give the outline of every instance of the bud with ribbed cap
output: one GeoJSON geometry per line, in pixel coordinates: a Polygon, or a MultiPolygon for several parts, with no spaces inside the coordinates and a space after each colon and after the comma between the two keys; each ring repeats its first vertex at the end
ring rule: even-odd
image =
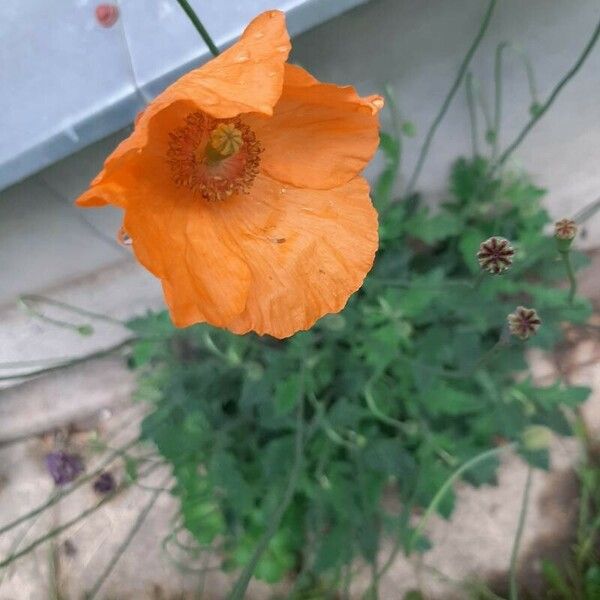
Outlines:
{"type": "Polygon", "coordinates": [[[568,252],[577,233],[577,224],[572,219],[564,218],[555,223],[555,231],[554,235],[559,252],[568,252]]]}
{"type": "Polygon", "coordinates": [[[518,306],[515,311],[507,316],[508,325],[510,333],[521,340],[525,340],[536,333],[542,322],[535,309],[518,306]]]}
{"type": "Polygon", "coordinates": [[[499,274],[509,269],[512,263],[515,251],[508,239],[497,236],[493,236],[481,243],[476,256],[482,269],[487,271],[492,274],[499,274]]]}

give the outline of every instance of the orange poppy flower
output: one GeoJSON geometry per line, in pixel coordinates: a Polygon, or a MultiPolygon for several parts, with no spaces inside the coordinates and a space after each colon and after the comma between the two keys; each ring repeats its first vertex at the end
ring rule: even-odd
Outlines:
{"type": "Polygon", "coordinates": [[[183,76],[150,103],[136,121],[134,132],[107,158],[103,170],[76,202],[85,207],[113,204],[124,209],[124,229],[138,260],[161,281],[172,319],[178,327],[204,321],[237,333],[255,332],[283,338],[312,326],[324,314],[340,311],[371,268],[378,243],[377,216],[369,197],[369,187],[359,174],[378,148],[377,113],[384,103],[379,96],[360,98],[353,88],[321,83],[301,68],[285,63],[291,46],[282,12],[270,11],[257,17],[233,46],[205,65],[183,76]]]}

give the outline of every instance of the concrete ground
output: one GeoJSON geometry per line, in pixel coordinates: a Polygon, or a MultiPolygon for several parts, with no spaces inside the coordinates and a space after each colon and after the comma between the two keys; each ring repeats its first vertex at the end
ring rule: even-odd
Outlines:
{"type": "MultiPolygon", "coordinates": [[[[48,499],[53,487],[43,465],[43,455],[58,443],[68,439],[70,447],[88,456],[88,473],[109,451],[94,455],[89,449],[108,438],[111,449],[135,437],[144,408],[130,399],[136,383],[118,353],[22,382],[11,380],[0,394],[0,527],[48,499]]],[[[416,562],[399,557],[381,583],[381,599],[401,600],[405,592],[418,586],[434,599],[467,598],[460,582],[476,576],[498,581],[505,576],[513,540],[527,468],[516,456],[506,454],[499,472],[498,486],[486,486],[476,489],[462,483],[458,487],[456,511],[450,521],[434,518],[428,527],[434,548],[416,562]]],[[[0,600],[44,599],[83,600],[122,543],[152,495],[152,490],[133,485],[49,544],[43,544],[10,567],[0,582],[0,600]]],[[[198,592],[202,577],[196,572],[181,569],[175,562],[180,559],[161,548],[161,543],[173,527],[177,512],[176,500],[162,492],[134,539],[100,589],[97,599],[132,600],[183,598],[223,599],[233,580],[217,571],[209,571],[204,578],[203,596],[198,592]]],[[[522,547],[523,567],[531,580],[539,567],[539,551],[555,552],[566,544],[575,514],[577,491],[572,469],[579,456],[575,441],[557,439],[552,447],[553,469],[548,473],[536,471],[522,547]]],[[[38,349],[40,358],[55,356],[58,348],[70,347],[73,354],[89,354],[118,343],[126,334],[118,325],[97,321],[93,336],[84,337],[9,308],[0,315],[0,361],[30,356],[32,346],[38,349]]],[[[53,291],[52,297],[93,311],[103,307],[110,316],[121,317],[161,306],[157,287],[134,264],[123,262],[96,275],[53,291]]],[[[594,392],[583,411],[593,434],[600,435],[600,338],[582,336],[560,360],[561,373],[574,383],[593,386],[594,392]]],[[[28,545],[37,537],[93,506],[98,500],[89,483],[28,525],[22,525],[0,538],[0,557],[6,557],[28,545]]],[[[547,383],[558,371],[552,358],[533,353],[532,369],[539,383],[547,383]]],[[[596,253],[592,268],[582,275],[582,291],[593,292],[600,306],[597,284],[600,279],[600,253],[596,253]]],[[[168,484],[168,471],[161,467],[143,482],[155,486],[168,484]]],[[[265,600],[270,596],[266,587],[255,582],[247,598],[265,600]]],[[[119,481],[125,480],[123,461],[118,460],[109,468],[119,481]]],[[[359,577],[355,590],[357,598],[365,582],[359,577]]],[[[200,559],[191,567],[206,566],[200,559]]],[[[56,310],[54,317],[68,317],[56,310]]],[[[390,550],[382,549],[382,561],[390,550]]]]}

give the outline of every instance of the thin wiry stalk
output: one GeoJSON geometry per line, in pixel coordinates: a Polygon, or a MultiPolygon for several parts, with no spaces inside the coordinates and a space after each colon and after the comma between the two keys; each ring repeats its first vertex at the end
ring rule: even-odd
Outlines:
{"type": "Polygon", "coordinates": [[[594,47],[600,35],[600,20],[596,26],[592,35],[581,54],[571,69],[560,80],[546,101],[533,116],[530,120],[513,141],[502,154],[492,170],[494,170],[504,165],[507,160],[521,143],[536,124],[548,110],[566,85],[577,73],[582,66],[594,47]]]}
{"type": "Polygon", "coordinates": [[[407,186],[405,196],[410,196],[414,189],[422,169],[432,141],[437,129],[444,117],[455,95],[461,84],[469,64],[481,41],[487,29],[497,2],[497,0],[491,0],[478,32],[473,42],[467,52],[459,69],[456,77],[438,113],[429,129],[422,147],[413,172],[407,186]]]}
{"type": "Polygon", "coordinates": [[[64,362],[58,362],[50,366],[23,373],[0,376],[0,381],[18,380],[48,374],[56,371],[83,363],[93,359],[102,358],[110,355],[123,349],[129,345],[143,339],[137,336],[132,336],[112,346],[92,353],[77,357],[73,357],[64,362]]]}
{"type": "Polygon", "coordinates": [[[472,151],[473,159],[479,155],[479,133],[477,113],[473,85],[473,76],[471,72],[466,74],[465,84],[466,96],[471,128],[471,135],[472,151]]]}
{"type": "Polygon", "coordinates": [[[170,472],[167,477],[163,479],[160,486],[153,492],[149,501],[139,514],[134,524],[128,534],[112,557],[111,559],[90,590],[86,595],[86,600],[93,600],[106,580],[107,580],[114,568],[129,546],[136,534],[142,526],[159,497],[165,490],[165,485],[171,477],[170,472]]]}
{"type": "Polygon", "coordinates": [[[517,446],[513,443],[506,445],[488,450],[473,457],[456,470],[451,475],[440,488],[428,506],[413,533],[407,545],[408,555],[411,552],[430,518],[437,509],[446,494],[455,482],[467,471],[478,464],[517,446]]]}
{"type": "Polygon", "coordinates": [[[178,3],[196,29],[206,44],[213,55],[215,57],[219,55],[219,50],[210,35],[193,9],[187,1],[188,0],[177,0],[178,3]]]}
{"type": "Polygon", "coordinates": [[[494,75],[495,87],[494,116],[493,132],[494,136],[492,160],[496,160],[497,156],[500,134],[502,116],[502,77],[503,55],[506,49],[511,50],[518,56],[522,63],[526,73],[531,99],[532,105],[537,105],[537,89],[533,67],[526,53],[517,46],[508,42],[502,42],[497,47],[495,57],[494,75]]]}
{"type": "MultiPolygon", "coordinates": [[[[34,550],[38,546],[54,538],[83,520],[95,512],[120,493],[130,486],[127,484],[121,484],[113,493],[109,494],[96,504],[86,509],[70,520],[52,529],[42,536],[37,538],[23,549],[17,552],[12,554],[0,562],[0,569],[8,566],[8,565],[34,550]]],[[[156,465],[148,469],[142,476],[148,475],[160,465],[156,465]]]]}
{"type": "Polygon", "coordinates": [[[569,282],[569,297],[568,295],[569,304],[573,304],[577,290],[577,282],[573,268],[571,260],[571,256],[569,251],[559,253],[564,264],[567,275],[569,282]]]}
{"type": "Polygon", "coordinates": [[[532,481],[533,469],[529,466],[518,523],[517,531],[515,537],[511,554],[510,567],[510,600],[518,600],[517,571],[517,562],[519,549],[525,522],[528,508],[530,490],[532,481]]]}
{"type": "Polygon", "coordinates": [[[138,443],[137,439],[129,442],[116,450],[112,453],[92,472],[80,478],[71,486],[65,490],[52,495],[50,499],[36,508],[0,528],[0,536],[26,521],[35,517],[67,496],[86,483],[98,476],[106,467],[129,449],[138,443]]]}
{"type": "Polygon", "coordinates": [[[227,600],[241,600],[245,597],[245,593],[255,569],[267,548],[271,540],[276,533],[283,517],[292,500],[297,486],[303,460],[304,433],[304,390],[302,390],[298,405],[296,424],[294,461],[286,488],[281,502],[275,512],[269,520],[269,525],[256,547],[252,556],[235,584],[233,589],[229,595],[227,600]]]}

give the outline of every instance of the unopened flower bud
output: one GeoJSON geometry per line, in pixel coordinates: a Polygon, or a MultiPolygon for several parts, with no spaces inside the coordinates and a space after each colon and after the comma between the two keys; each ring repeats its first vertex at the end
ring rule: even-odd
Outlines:
{"type": "Polygon", "coordinates": [[[555,231],[554,236],[556,240],[559,252],[567,252],[571,246],[572,242],[576,235],[578,229],[576,223],[572,219],[563,218],[555,223],[555,231]]]}
{"type": "Polygon", "coordinates": [[[507,320],[510,333],[520,339],[525,340],[536,333],[542,322],[535,309],[518,306],[514,312],[508,315],[507,320]]]}
{"type": "Polygon", "coordinates": [[[537,451],[545,449],[549,447],[552,439],[552,433],[548,427],[541,425],[533,425],[526,427],[522,434],[522,443],[526,450],[537,451]]]}
{"type": "Polygon", "coordinates": [[[507,270],[511,266],[515,252],[509,241],[505,238],[494,236],[481,243],[477,254],[477,258],[482,269],[486,270],[492,274],[499,274],[507,270]]]}

